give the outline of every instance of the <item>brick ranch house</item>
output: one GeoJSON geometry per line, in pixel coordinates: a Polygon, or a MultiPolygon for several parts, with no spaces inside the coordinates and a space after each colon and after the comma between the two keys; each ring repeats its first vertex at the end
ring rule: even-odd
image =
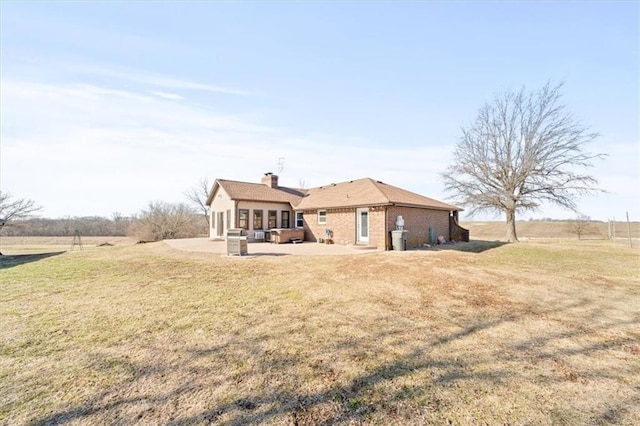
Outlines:
{"type": "Polygon", "coordinates": [[[296,228],[304,231],[304,241],[327,239],[327,229],[334,243],[374,246],[380,249],[391,249],[391,231],[395,230],[398,216],[404,218],[404,229],[408,231],[407,247],[420,247],[430,240],[429,229],[433,227],[433,233],[436,237],[442,235],[446,240],[468,241],[468,231],[457,224],[459,208],[370,178],[365,178],[308,189],[300,189],[278,186],[278,176],[267,172],[260,183],[243,182],[221,179],[216,180],[207,199],[210,217],[210,239],[224,239],[229,228],[240,228],[245,230],[250,239],[261,239],[266,230],[296,228]]]}

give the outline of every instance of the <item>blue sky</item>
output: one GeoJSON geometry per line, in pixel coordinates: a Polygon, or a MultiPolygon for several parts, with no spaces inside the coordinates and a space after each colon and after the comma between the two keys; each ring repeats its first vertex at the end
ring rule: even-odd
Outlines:
{"type": "MultiPolygon", "coordinates": [[[[501,91],[521,88],[537,89],[547,81],[564,81],[564,102],[577,119],[602,135],[589,149],[610,154],[591,170],[608,193],[579,200],[580,211],[597,219],[622,218],[627,210],[633,219],[640,220],[639,67],[639,4],[635,2],[29,2],[1,2],[1,112],[0,183],[2,190],[38,201],[47,217],[138,213],[150,200],[184,201],[183,192],[204,176],[258,182],[264,172],[277,171],[278,158],[285,158],[280,183],[291,186],[315,186],[363,177],[375,178],[434,198],[447,199],[439,175],[446,168],[463,126],[472,122],[479,108],[501,91]]],[[[572,218],[575,214],[549,205],[520,217],[572,218]]]]}

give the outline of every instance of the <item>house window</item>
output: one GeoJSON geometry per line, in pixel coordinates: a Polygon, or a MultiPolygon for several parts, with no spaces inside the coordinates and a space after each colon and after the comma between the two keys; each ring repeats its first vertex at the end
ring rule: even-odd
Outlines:
{"type": "Polygon", "coordinates": [[[250,229],[249,228],[249,210],[245,209],[240,209],[239,212],[239,228],[246,230],[250,229]]]}
{"type": "Polygon", "coordinates": [[[223,234],[223,228],[224,216],[224,212],[219,212],[217,213],[218,217],[217,223],[218,225],[216,229],[217,232],[216,233],[218,237],[222,236],[223,234]]]}
{"type": "Polygon", "coordinates": [[[318,213],[318,224],[326,224],[326,210],[319,210],[318,213]]]}
{"type": "Polygon", "coordinates": [[[282,211],[281,214],[281,227],[284,228],[290,228],[290,212],[288,211],[282,211]]]}
{"type": "Polygon", "coordinates": [[[210,226],[213,230],[214,229],[216,228],[216,224],[215,222],[216,216],[214,211],[210,211],[210,226]]]}
{"type": "Polygon", "coordinates": [[[228,229],[230,228],[231,218],[231,210],[227,209],[229,210],[226,210],[226,229],[228,229]]]}
{"type": "Polygon", "coordinates": [[[268,227],[269,229],[278,227],[277,226],[277,211],[269,210],[268,213],[268,227]]]}
{"type": "Polygon", "coordinates": [[[263,229],[263,211],[261,210],[253,210],[253,229],[255,230],[259,229],[263,229]]]}
{"type": "Polygon", "coordinates": [[[303,212],[301,211],[297,212],[296,213],[296,227],[299,228],[303,228],[304,226],[303,216],[303,212]]]}

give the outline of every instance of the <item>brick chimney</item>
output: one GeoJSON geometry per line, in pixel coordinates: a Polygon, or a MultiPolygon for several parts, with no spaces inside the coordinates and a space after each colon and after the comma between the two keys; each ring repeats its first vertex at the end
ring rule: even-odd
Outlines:
{"type": "Polygon", "coordinates": [[[278,186],[278,176],[273,174],[272,172],[267,172],[262,178],[261,182],[266,185],[272,188],[277,188],[278,186]]]}

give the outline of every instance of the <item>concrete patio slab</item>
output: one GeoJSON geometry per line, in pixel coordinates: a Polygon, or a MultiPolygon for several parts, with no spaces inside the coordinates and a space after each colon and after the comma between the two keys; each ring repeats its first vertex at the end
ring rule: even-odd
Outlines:
{"type": "MultiPolygon", "coordinates": [[[[367,247],[356,247],[350,245],[323,244],[312,242],[305,242],[294,244],[289,243],[285,244],[274,244],[266,242],[255,242],[248,244],[248,257],[255,256],[309,255],[313,256],[324,255],[333,255],[362,254],[376,252],[378,249],[367,247]]],[[[213,241],[206,237],[204,238],[172,239],[163,241],[173,248],[187,251],[200,252],[208,252],[222,255],[226,255],[226,241],[213,241]]]]}

